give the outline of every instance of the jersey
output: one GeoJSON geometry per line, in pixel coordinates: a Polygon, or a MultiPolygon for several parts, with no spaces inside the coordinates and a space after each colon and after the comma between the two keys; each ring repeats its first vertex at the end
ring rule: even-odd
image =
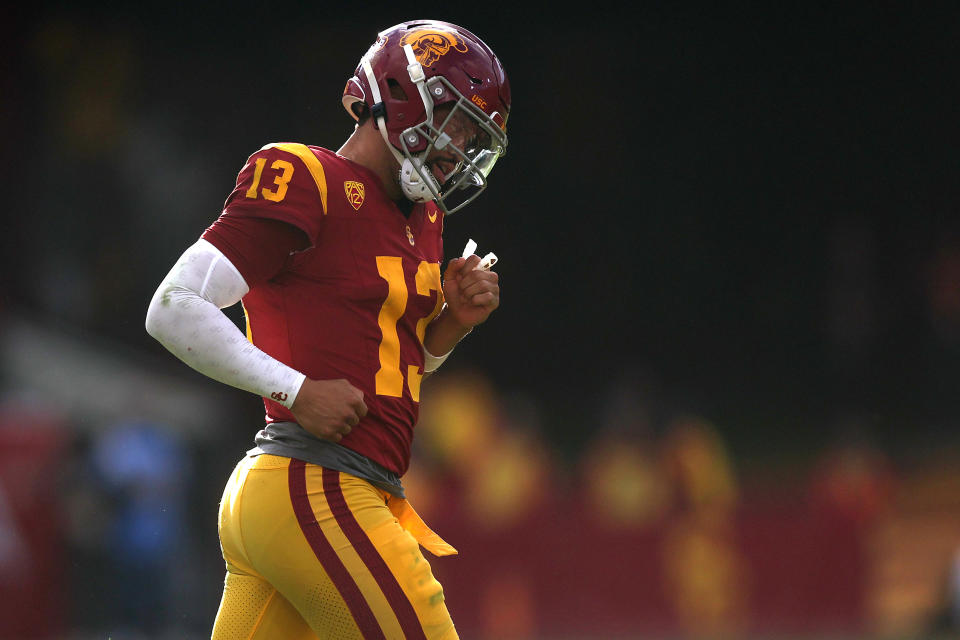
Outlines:
{"type": "MultiPolygon", "coordinates": [[[[266,282],[253,284],[243,299],[248,339],[261,350],[313,379],[346,379],[362,391],[369,412],[339,443],[402,476],[408,467],[414,427],[417,421],[424,360],[423,341],[427,326],[443,306],[441,279],[443,213],[432,203],[414,205],[408,217],[388,198],[375,173],[327,149],[295,143],[279,143],[266,146],[252,155],[238,175],[235,188],[226,201],[222,217],[257,217],[283,221],[301,230],[309,241],[308,249],[291,254],[281,271],[266,282]]],[[[294,421],[292,413],[280,403],[286,398],[264,398],[267,423],[294,421]]]]}

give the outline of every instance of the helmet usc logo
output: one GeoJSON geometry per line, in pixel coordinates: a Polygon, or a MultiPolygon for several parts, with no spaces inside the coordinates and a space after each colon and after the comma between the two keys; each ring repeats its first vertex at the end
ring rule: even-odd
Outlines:
{"type": "Polygon", "coordinates": [[[433,29],[422,29],[407,33],[400,39],[400,46],[410,44],[418,61],[425,67],[429,67],[441,57],[445,55],[452,49],[461,53],[469,51],[466,44],[459,39],[457,34],[433,29]]]}

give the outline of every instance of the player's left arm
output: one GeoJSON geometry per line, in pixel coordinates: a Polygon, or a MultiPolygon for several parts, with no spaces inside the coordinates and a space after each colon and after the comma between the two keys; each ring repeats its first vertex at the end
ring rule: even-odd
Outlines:
{"type": "Polygon", "coordinates": [[[450,261],[445,271],[443,281],[443,292],[446,303],[438,316],[428,325],[424,340],[424,346],[427,357],[426,372],[434,370],[461,340],[476,326],[484,322],[499,305],[500,297],[499,278],[496,272],[476,268],[482,259],[474,254],[466,258],[460,257],[450,261]]]}

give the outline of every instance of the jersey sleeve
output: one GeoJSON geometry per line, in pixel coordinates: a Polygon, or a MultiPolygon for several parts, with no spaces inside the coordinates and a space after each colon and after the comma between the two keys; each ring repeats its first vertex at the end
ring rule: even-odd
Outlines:
{"type": "Polygon", "coordinates": [[[294,143],[274,143],[266,146],[250,156],[247,162],[238,175],[235,188],[227,199],[223,213],[228,216],[265,218],[285,222],[298,228],[304,233],[313,245],[321,229],[327,206],[327,190],[324,170],[318,158],[306,145],[294,143]]]}
{"type": "Polygon", "coordinates": [[[310,244],[302,231],[290,224],[267,218],[233,216],[225,213],[220,216],[201,236],[220,250],[233,264],[241,274],[250,288],[279,274],[294,253],[308,248],[310,244]]]}

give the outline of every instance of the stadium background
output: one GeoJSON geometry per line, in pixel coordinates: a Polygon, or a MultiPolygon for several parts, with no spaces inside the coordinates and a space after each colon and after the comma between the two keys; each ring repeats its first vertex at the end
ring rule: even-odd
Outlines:
{"type": "Polygon", "coordinates": [[[447,223],[449,256],[471,237],[501,258],[503,306],[428,384],[409,494],[428,521],[463,552],[459,558],[433,562],[464,638],[927,637],[957,633],[960,611],[960,240],[956,102],[960,11],[947,5],[676,5],[563,13],[544,6],[413,8],[373,4],[98,5],[36,3],[6,9],[0,24],[4,240],[0,319],[0,638],[198,638],[208,634],[222,579],[214,516],[224,478],[261,423],[258,399],[214,384],[174,360],[142,331],[146,303],[169,265],[218,213],[246,156],[269,141],[293,140],[337,148],[352,128],[339,103],[339,91],[378,29],[409,18],[436,17],[469,27],[497,50],[512,80],[511,147],[483,198],[447,223]]]}

